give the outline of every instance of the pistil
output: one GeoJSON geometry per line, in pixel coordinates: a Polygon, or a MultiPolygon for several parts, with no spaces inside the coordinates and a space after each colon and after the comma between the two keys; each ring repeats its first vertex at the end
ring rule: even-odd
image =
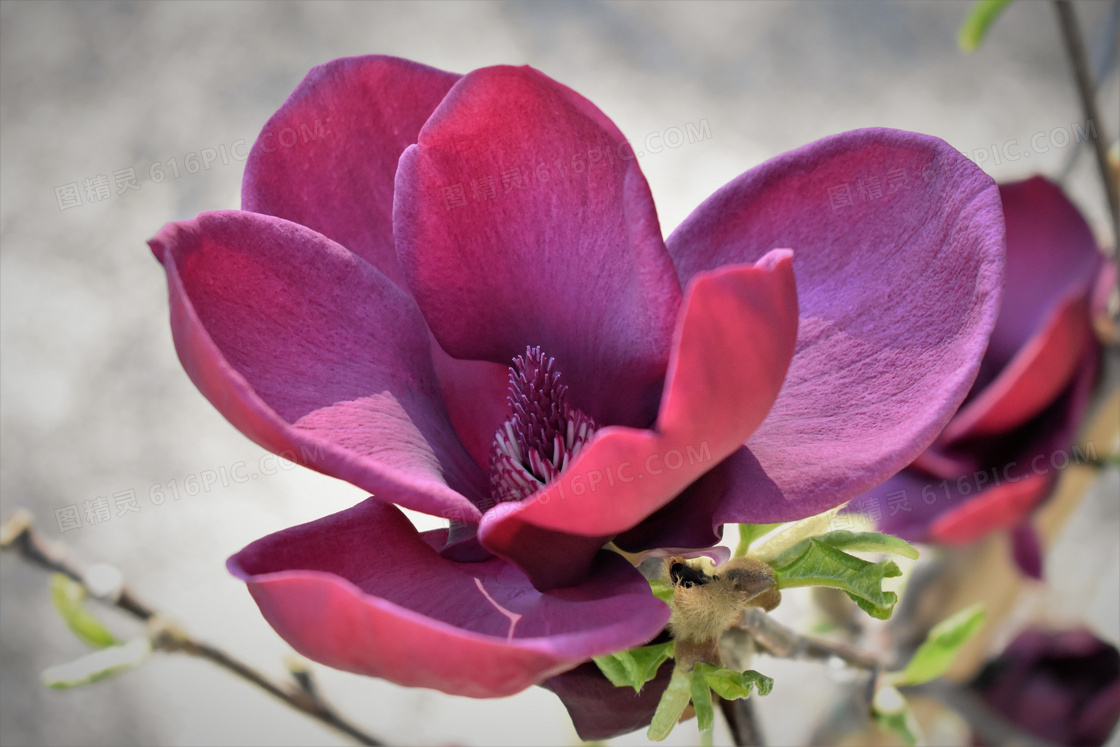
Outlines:
{"type": "Polygon", "coordinates": [[[567,386],[563,384],[553,358],[545,356],[539,347],[527,348],[525,355],[516,357],[510,369],[508,402],[511,416],[497,431],[490,453],[489,464],[491,487],[491,504],[522,500],[553,481],[575,460],[584,444],[590,439],[597,427],[591,417],[569,404],[567,386]]]}

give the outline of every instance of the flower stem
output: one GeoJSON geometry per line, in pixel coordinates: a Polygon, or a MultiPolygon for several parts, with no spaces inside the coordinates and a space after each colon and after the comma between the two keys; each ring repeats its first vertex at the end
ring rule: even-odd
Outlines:
{"type": "Polygon", "coordinates": [[[733,744],[739,747],[763,747],[765,743],[756,715],[752,699],[746,698],[731,700],[719,698],[719,706],[731,733],[733,744]]]}
{"type": "MultiPolygon", "coordinates": [[[[341,717],[319,694],[307,670],[292,668],[294,685],[275,682],[233,656],[214,646],[196,639],[170,620],[167,616],[142,601],[127,586],[122,586],[109,598],[95,597],[104,603],[113,605],[148,625],[152,632],[153,647],[169,652],[179,652],[207,660],[266,691],[281,701],[365,745],[379,745],[384,744],[341,717]]],[[[64,548],[43,538],[34,528],[31,513],[19,508],[0,527],[0,549],[14,551],[24,559],[49,571],[61,573],[87,588],[83,571],[68,558],[64,548]]]]}
{"type": "Polygon", "coordinates": [[[1098,135],[1093,140],[1097,163],[1104,186],[1112,221],[1114,243],[1120,240],[1120,198],[1116,182],[1112,179],[1108,162],[1107,147],[1108,141],[1103,131],[1103,124],[1097,108],[1093,84],[1079,26],[1070,0],[1055,0],[1055,7],[1058,17],[1067,54],[1071,62],[1075,80],[1082,106],[1083,114],[1087,121],[1096,125],[1098,135]]]}

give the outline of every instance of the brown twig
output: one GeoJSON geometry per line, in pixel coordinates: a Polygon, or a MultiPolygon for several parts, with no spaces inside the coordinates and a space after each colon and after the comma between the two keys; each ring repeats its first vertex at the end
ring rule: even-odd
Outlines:
{"type": "Polygon", "coordinates": [[[762,650],[774,657],[829,662],[837,659],[852,667],[876,673],[884,666],[878,659],[845,644],[830,642],[804,636],[785,626],[758,608],[750,608],[745,611],[739,622],[739,627],[747,631],[762,650]]]}
{"type": "MultiPolygon", "coordinates": [[[[127,587],[122,586],[109,597],[94,597],[107,604],[113,605],[148,625],[152,632],[153,647],[169,652],[179,652],[208,660],[269,693],[289,705],[365,745],[379,745],[384,744],[337,714],[319,694],[308,672],[301,668],[291,667],[294,683],[288,686],[275,682],[221,649],[194,638],[160,612],[142,601],[127,587]]],[[[62,546],[47,541],[34,529],[31,513],[19,508],[0,527],[0,548],[16,552],[24,559],[49,571],[62,573],[90,590],[82,569],[71,560],[62,546]]]]}
{"type": "Polygon", "coordinates": [[[739,747],[762,747],[765,743],[754,709],[753,699],[745,698],[730,700],[720,698],[718,703],[731,733],[733,744],[739,747]]]}
{"type": "Polygon", "coordinates": [[[1103,131],[1103,123],[1098,112],[1091,74],[1075,12],[1069,0],[1055,0],[1055,7],[1058,17],[1067,54],[1071,62],[1084,116],[1088,122],[1096,125],[1098,134],[1094,141],[1096,158],[1105,190],[1112,222],[1114,242],[1120,241],[1120,190],[1111,175],[1108,161],[1107,146],[1107,139],[1103,131]]]}

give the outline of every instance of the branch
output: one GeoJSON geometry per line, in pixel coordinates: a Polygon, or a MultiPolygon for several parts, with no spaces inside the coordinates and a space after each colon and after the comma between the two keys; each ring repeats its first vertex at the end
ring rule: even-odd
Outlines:
{"type": "Polygon", "coordinates": [[[1107,147],[1107,139],[1103,131],[1103,123],[1098,112],[1091,75],[1080,31],[1072,5],[1069,0],[1055,0],[1055,7],[1058,17],[1067,54],[1071,62],[1077,88],[1086,120],[1097,125],[1097,137],[1093,139],[1099,171],[1103,182],[1112,220],[1114,242],[1120,241],[1120,198],[1117,185],[1111,176],[1108,160],[1107,147]]]}
{"type": "Polygon", "coordinates": [[[755,712],[752,698],[743,698],[732,700],[719,698],[719,706],[731,733],[733,744],[739,747],[763,747],[765,744],[755,712]]]}
{"type": "Polygon", "coordinates": [[[876,658],[845,644],[829,642],[804,636],[785,626],[758,608],[748,608],[742,615],[738,627],[748,632],[763,651],[775,657],[799,660],[811,660],[828,662],[837,659],[854,668],[865,670],[875,674],[883,667],[883,663],[876,658]]]}
{"type": "Polygon", "coordinates": [[[337,714],[319,694],[307,670],[299,666],[289,665],[295,684],[287,685],[275,682],[251,667],[218,648],[194,638],[165,615],[142,601],[129,589],[122,585],[108,596],[100,596],[87,585],[84,572],[68,558],[65,549],[44,539],[34,528],[31,514],[24,509],[17,509],[0,527],[0,549],[13,551],[26,560],[47,570],[63,574],[82,585],[98,600],[118,608],[151,627],[153,647],[170,652],[179,652],[208,660],[260,688],[294,708],[365,745],[379,745],[383,744],[337,714]]]}

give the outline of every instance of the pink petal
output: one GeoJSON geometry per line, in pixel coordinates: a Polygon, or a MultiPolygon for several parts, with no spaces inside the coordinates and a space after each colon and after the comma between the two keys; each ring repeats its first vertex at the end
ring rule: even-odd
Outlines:
{"type": "Polygon", "coordinates": [[[485,361],[455,359],[448,355],[433,338],[431,342],[433,364],[441,385],[441,389],[451,420],[463,444],[482,469],[489,470],[489,455],[497,431],[510,416],[507,399],[509,390],[509,366],[485,361]]]}
{"type": "Polygon", "coordinates": [[[371,266],[342,247],[300,225],[250,212],[203,213],[196,220],[167,225],[149,244],[167,272],[173,336],[180,359],[194,384],[232,424],[261,446],[321,472],[351,482],[385,499],[419,511],[477,519],[478,512],[471,500],[487,494],[486,477],[458,442],[444,409],[430,357],[427,330],[412,300],[371,266]]]}
{"type": "MultiPolygon", "coordinates": [[[[905,491],[915,506],[915,511],[891,517],[884,513],[880,526],[883,530],[909,539],[960,544],[976,540],[992,531],[1013,528],[1048,497],[1056,481],[1058,471],[1083,458],[1088,446],[1074,445],[1074,439],[1089,401],[1096,375],[1098,350],[1091,345],[1074,380],[1061,395],[1036,417],[1015,431],[997,437],[983,436],[954,444],[941,466],[968,465],[957,472],[932,476],[912,467],[869,492],[858,501],[875,501],[882,510],[890,503],[889,494],[905,491]]],[[[926,454],[936,454],[938,449],[930,449],[926,454]]]]}
{"type": "Polygon", "coordinates": [[[248,157],[242,186],[242,205],[245,210],[276,216],[305,225],[353,251],[404,288],[393,242],[392,213],[394,180],[400,154],[415,141],[421,127],[460,76],[401,59],[373,55],[338,59],[312,69],[262,131],[248,157]]]}
{"type": "Polygon", "coordinates": [[[767,162],[732,181],[699,207],[667,241],[682,280],[713,267],[755,259],[774,247],[796,247],[795,268],[802,312],[797,347],[784,388],[768,417],[747,445],[760,466],[743,478],[754,495],[733,519],[755,523],[800,519],[841,504],[899,471],[931,443],[963,400],[975,376],[998,310],[1003,260],[1003,224],[998,191],[988,176],[940,139],[890,130],[862,130],[830,137],[767,162]],[[840,203],[847,188],[852,204],[840,203]]]}
{"type": "Polygon", "coordinates": [[[1083,296],[1068,299],[1059,305],[1037,334],[1025,344],[996,377],[963,407],[951,421],[939,438],[939,443],[947,444],[960,439],[1005,434],[1024,424],[1051,404],[1069,384],[1080,368],[1086,363],[1089,347],[1095,345],[1087,297],[1083,296]]]}
{"type": "Polygon", "coordinates": [[[371,499],[343,512],[273,534],[248,546],[228,561],[229,571],[245,581],[267,621],[302,655],[336,668],[468,697],[500,697],[513,694],[595,656],[643,644],[658,634],[669,618],[669,608],[653,596],[642,576],[619,556],[605,552],[596,559],[589,580],[581,586],[547,594],[536,591],[520,571],[499,559],[463,564],[442,558],[434,548],[445,543],[445,530],[420,535],[399,510],[371,499]]]}
{"type": "Polygon", "coordinates": [[[958,507],[939,516],[929,527],[929,536],[934,541],[949,544],[966,544],[979,539],[996,529],[1011,529],[1027,519],[1033,509],[1039,505],[1053,487],[1053,481],[1046,476],[1031,473],[1014,483],[1006,483],[982,492],[970,500],[958,503],[958,507]]]}
{"type": "Polygon", "coordinates": [[[500,505],[484,514],[478,537],[492,551],[517,563],[542,589],[579,582],[596,542],[631,528],[663,506],[736,449],[764,419],[780,388],[794,347],[797,321],[797,298],[790,251],[774,251],[754,266],[730,266],[695,276],[690,283],[674,337],[674,344],[658,419],[652,431],[615,426],[601,429],[559,479],[521,503],[500,505]],[[570,547],[559,553],[545,540],[549,532],[592,538],[579,555],[570,547]]]}
{"type": "Polygon", "coordinates": [[[1000,190],[1007,229],[1007,267],[1003,306],[996,325],[978,386],[986,386],[988,377],[1001,372],[1040,332],[1053,317],[1057,308],[1072,298],[1089,298],[1103,261],[1087,223],[1057,185],[1039,176],[1025,181],[1001,185],[1000,190]]]}
{"type": "Polygon", "coordinates": [[[741,447],[728,457],[704,474],[669,503],[633,528],[616,537],[613,542],[624,551],[636,553],[652,548],[672,547],[677,548],[706,548],[721,540],[723,524],[738,521],[735,517],[749,511],[751,502],[759,497],[759,485],[751,482],[751,477],[758,469],[757,460],[746,447],[741,447]]]}
{"type": "Polygon", "coordinates": [[[603,423],[645,427],[653,420],[667,361],[672,327],[680,301],[680,287],[662,240],[650,191],[620,131],[586,99],[530,68],[496,67],[473,71],[456,84],[399,162],[393,222],[399,258],[409,285],[440,345],[454,358],[492,361],[506,366],[529,346],[539,346],[557,361],[575,405],[603,423]],[[516,188],[510,174],[520,174],[524,188],[516,188]]]}

